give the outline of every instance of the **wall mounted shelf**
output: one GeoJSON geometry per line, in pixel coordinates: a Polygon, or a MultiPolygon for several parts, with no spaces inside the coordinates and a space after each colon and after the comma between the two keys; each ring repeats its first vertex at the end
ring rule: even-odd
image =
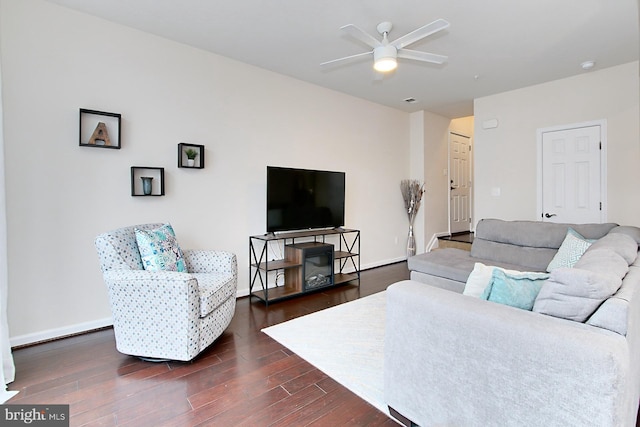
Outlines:
{"type": "Polygon", "coordinates": [[[80,109],[79,126],[79,145],[85,147],[89,147],[121,149],[121,114],[84,109],[80,109]]]}
{"type": "Polygon", "coordinates": [[[200,145],[184,143],[178,143],[178,168],[186,168],[203,169],[205,164],[205,149],[204,145],[200,145]],[[195,159],[193,159],[193,163],[191,165],[186,152],[188,150],[193,150],[197,152],[195,159]]]}
{"type": "Polygon", "coordinates": [[[131,166],[131,196],[165,196],[164,175],[164,167],[131,166]],[[150,183],[149,191],[145,192],[144,180],[150,183]]]}

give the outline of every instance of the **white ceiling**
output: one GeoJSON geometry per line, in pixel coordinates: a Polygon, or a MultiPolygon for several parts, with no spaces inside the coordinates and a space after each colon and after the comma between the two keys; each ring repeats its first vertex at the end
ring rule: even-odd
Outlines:
{"type": "Polygon", "coordinates": [[[427,110],[451,118],[473,115],[472,99],[583,73],[580,64],[588,60],[597,61],[594,71],[639,59],[638,1],[633,0],[296,0],[49,0],[49,1],[295,78],[405,111],[427,110]],[[374,77],[372,57],[329,69],[320,69],[321,62],[366,51],[371,48],[341,33],[340,26],[353,23],[377,38],[376,25],[383,21],[391,21],[394,27],[389,37],[393,40],[438,18],[443,18],[451,23],[448,29],[414,44],[408,48],[450,56],[448,62],[440,66],[400,59],[398,70],[381,80],[374,77]],[[412,104],[405,102],[405,98],[414,98],[418,101],[412,104]]]}

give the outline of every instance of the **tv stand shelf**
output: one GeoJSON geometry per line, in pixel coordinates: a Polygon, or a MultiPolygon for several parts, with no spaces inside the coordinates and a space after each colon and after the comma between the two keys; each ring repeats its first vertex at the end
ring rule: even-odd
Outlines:
{"type": "Polygon", "coordinates": [[[357,281],[357,286],[360,286],[360,230],[336,228],[334,229],[312,230],[250,236],[249,240],[250,272],[250,297],[255,297],[267,304],[315,291],[357,281]],[[327,272],[327,281],[316,287],[304,278],[308,260],[313,260],[326,259],[327,272]],[[269,256],[269,251],[274,252],[273,244],[277,245],[278,254],[269,256]]]}

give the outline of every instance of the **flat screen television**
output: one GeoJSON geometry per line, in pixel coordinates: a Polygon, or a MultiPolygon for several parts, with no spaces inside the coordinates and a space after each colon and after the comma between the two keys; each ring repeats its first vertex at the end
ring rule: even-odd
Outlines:
{"type": "Polygon", "coordinates": [[[288,168],[267,166],[267,232],[273,232],[337,227],[344,226],[345,202],[345,172],[339,172],[288,168]]]}

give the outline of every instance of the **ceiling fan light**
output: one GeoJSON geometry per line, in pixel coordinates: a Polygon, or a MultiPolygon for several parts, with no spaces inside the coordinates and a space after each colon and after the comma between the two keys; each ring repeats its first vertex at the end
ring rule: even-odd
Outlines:
{"type": "Polygon", "coordinates": [[[397,68],[397,61],[395,58],[389,57],[387,58],[381,58],[375,61],[374,64],[374,69],[379,72],[388,72],[393,70],[397,68]]]}
{"type": "Polygon", "coordinates": [[[380,46],[374,49],[374,69],[379,72],[388,72],[394,70],[397,66],[397,50],[394,46],[386,45],[384,46],[380,46]]]}

